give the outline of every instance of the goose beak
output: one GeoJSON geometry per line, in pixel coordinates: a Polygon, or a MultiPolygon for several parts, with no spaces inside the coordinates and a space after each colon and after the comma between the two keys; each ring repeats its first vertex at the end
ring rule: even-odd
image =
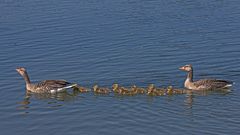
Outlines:
{"type": "Polygon", "coordinates": [[[178,68],[181,70],[185,70],[184,66],[182,67],[178,68]]]}
{"type": "Polygon", "coordinates": [[[18,68],[15,69],[17,70],[15,71],[20,72],[20,69],[18,68]]]}

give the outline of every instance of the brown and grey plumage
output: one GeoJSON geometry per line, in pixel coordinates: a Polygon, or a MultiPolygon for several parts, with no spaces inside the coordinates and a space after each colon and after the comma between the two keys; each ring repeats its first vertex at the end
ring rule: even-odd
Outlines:
{"type": "Polygon", "coordinates": [[[223,80],[211,79],[206,79],[195,81],[193,81],[193,69],[191,65],[185,65],[185,66],[178,68],[180,69],[188,72],[187,79],[185,81],[184,86],[189,89],[196,90],[211,90],[222,89],[226,89],[231,87],[233,83],[230,81],[223,80]]]}
{"type": "Polygon", "coordinates": [[[73,84],[68,82],[64,80],[45,80],[38,83],[31,83],[30,79],[27,72],[25,68],[21,67],[19,68],[16,69],[16,70],[24,79],[26,83],[26,89],[29,91],[37,93],[54,93],[63,91],[68,88],[71,88],[77,84],[73,84]]]}

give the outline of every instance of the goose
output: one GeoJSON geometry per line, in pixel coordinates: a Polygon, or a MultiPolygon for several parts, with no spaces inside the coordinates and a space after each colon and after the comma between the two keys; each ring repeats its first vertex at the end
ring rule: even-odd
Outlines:
{"type": "Polygon", "coordinates": [[[224,80],[210,79],[204,79],[196,81],[193,81],[193,69],[192,65],[186,65],[181,67],[178,69],[188,72],[187,78],[186,79],[184,85],[187,89],[196,90],[212,90],[223,89],[227,89],[231,87],[233,83],[234,82],[224,80]]]}
{"type": "Polygon", "coordinates": [[[77,85],[72,83],[71,83],[64,80],[46,80],[36,83],[31,83],[30,79],[27,72],[25,68],[21,67],[17,68],[16,67],[16,71],[24,78],[26,85],[26,89],[31,92],[38,93],[55,93],[65,91],[65,89],[74,87],[75,86],[77,85]]]}

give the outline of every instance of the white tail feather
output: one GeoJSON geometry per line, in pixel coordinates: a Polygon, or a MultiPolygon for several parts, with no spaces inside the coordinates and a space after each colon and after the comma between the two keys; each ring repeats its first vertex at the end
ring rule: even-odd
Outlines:
{"type": "Polygon", "coordinates": [[[62,92],[66,90],[65,89],[71,88],[75,86],[77,86],[77,84],[73,84],[68,86],[60,88],[59,88],[55,90],[50,90],[51,94],[52,93],[62,92]]]}
{"type": "Polygon", "coordinates": [[[232,84],[228,84],[224,87],[227,88],[232,87],[232,84]]]}

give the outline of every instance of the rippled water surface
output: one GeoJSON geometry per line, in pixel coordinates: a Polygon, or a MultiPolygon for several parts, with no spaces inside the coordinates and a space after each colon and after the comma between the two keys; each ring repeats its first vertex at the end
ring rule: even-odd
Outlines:
{"type": "Polygon", "coordinates": [[[204,0],[200,1],[178,0],[121,0],[117,1],[109,0],[88,0],[77,1],[49,0],[45,1],[35,0],[1,0],[0,5],[0,69],[1,73],[0,82],[0,134],[17,134],[21,135],[36,134],[85,134],[90,135],[107,134],[127,134],[131,135],[150,134],[214,134],[218,135],[233,134],[240,134],[240,91],[239,87],[240,77],[240,12],[239,8],[240,2],[236,0],[204,0]],[[230,80],[235,82],[231,92],[201,92],[190,94],[155,97],[149,97],[144,95],[119,97],[112,94],[104,96],[95,95],[91,93],[83,94],[69,92],[56,95],[43,95],[35,94],[25,96],[25,87],[23,79],[14,69],[19,66],[26,67],[32,81],[38,81],[46,79],[64,79],[90,88],[94,84],[109,87],[115,82],[128,87],[133,84],[144,87],[151,83],[164,87],[170,85],[182,88],[186,73],[178,70],[178,67],[186,64],[193,64],[195,79],[206,78],[216,78],[230,80]]]}

